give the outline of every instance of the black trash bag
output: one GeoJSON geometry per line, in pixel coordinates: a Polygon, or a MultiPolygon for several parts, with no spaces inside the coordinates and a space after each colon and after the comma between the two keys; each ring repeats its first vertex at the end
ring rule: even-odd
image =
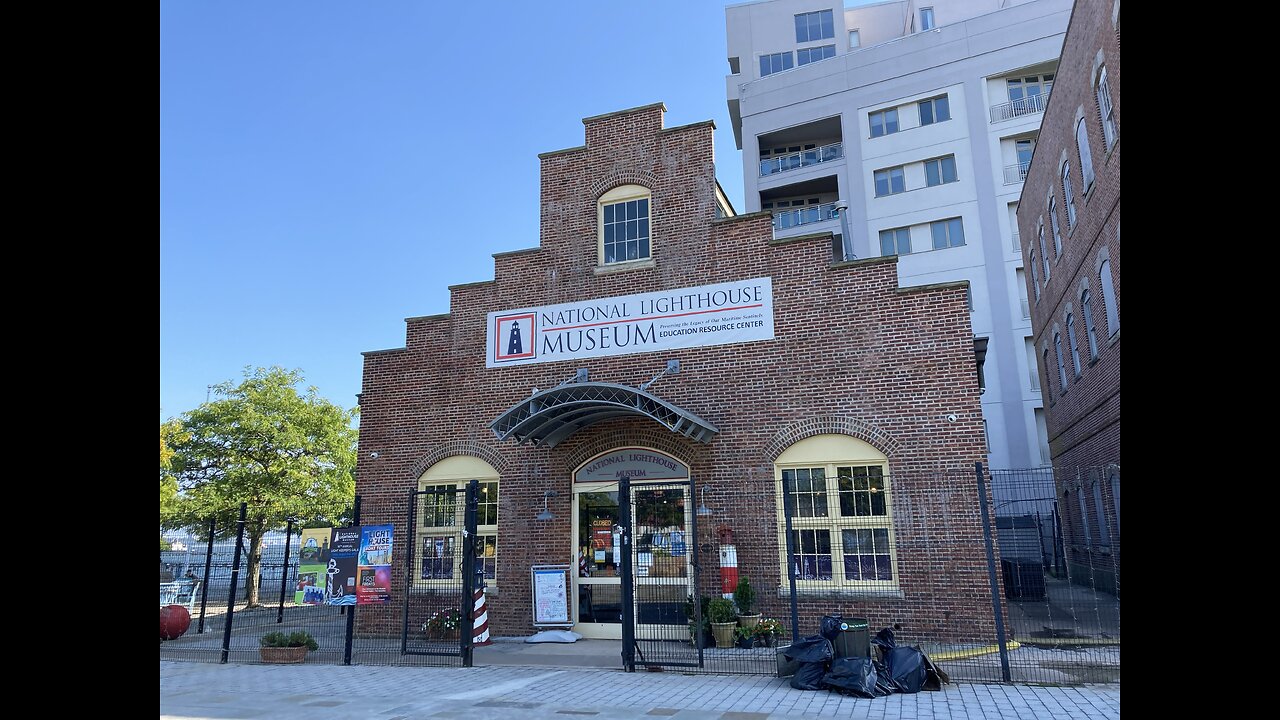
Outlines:
{"type": "Polygon", "coordinates": [[[924,686],[924,690],[936,691],[940,691],[943,684],[950,684],[951,680],[948,674],[935,664],[932,661],[927,655],[922,652],[926,673],[926,680],[924,686]]]}
{"type": "Polygon", "coordinates": [[[897,646],[892,628],[886,627],[877,633],[870,643],[879,649],[880,658],[883,660],[887,651],[897,646]]]}
{"type": "Polygon", "coordinates": [[[820,635],[830,641],[835,641],[841,631],[841,626],[843,622],[841,615],[826,615],[821,618],[819,632],[820,635]]]}
{"type": "Polygon", "coordinates": [[[824,687],[840,692],[866,698],[873,698],[889,694],[889,691],[877,692],[877,673],[871,659],[860,657],[836,658],[832,663],[830,671],[823,678],[824,687]]]}
{"type": "Polygon", "coordinates": [[[899,692],[910,693],[917,693],[924,687],[927,674],[924,655],[918,648],[903,646],[899,646],[888,650],[885,655],[885,664],[889,678],[899,692]]]}
{"type": "Polygon", "coordinates": [[[888,670],[884,663],[880,661],[873,661],[873,666],[877,673],[875,690],[878,695],[888,695],[897,692],[897,689],[889,675],[888,670]]]}
{"type": "Polygon", "coordinates": [[[825,663],[833,659],[834,653],[833,646],[829,640],[819,635],[800,639],[792,643],[790,647],[782,652],[789,659],[804,663],[825,663]]]}
{"type": "Polygon", "coordinates": [[[828,663],[824,662],[801,662],[795,674],[791,679],[790,686],[795,689],[816,691],[824,689],[823,682],[828,663]]]}

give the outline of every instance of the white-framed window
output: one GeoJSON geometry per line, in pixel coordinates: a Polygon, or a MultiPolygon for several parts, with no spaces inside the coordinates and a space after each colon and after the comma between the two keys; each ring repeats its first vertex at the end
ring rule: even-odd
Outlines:
{"type": "Polygon", "coordinates": [[[849,43],[850,50],[852,49],[860,47],[860,30],[856,29],[848,31],[849,43]]]}
{"type": "Polygon", "coordinates": [[[1120,323],[1116,303],[1114,287],[1112,282],[1109,258],[1100,263],[1098,274],[1102,291],[1104,309],[1108,328],[1108,336],[1114,336],[1118,332],[1120,323]]]}
{"type": "Polygon", "coordinates": [[[1108,153],[1114,145],[1118,134],[1114,113],[1106,67],[1100,66],[1096,89],[1099,110],[1106,148],[1108,153]]]}
{"type": "Polygon", "coordinates": [[[1042,265],[1046,285],[1051,277],[1051,268],[1048,255],[1044,228],[1043,219],[1038,220],[1038,239],[1042,265]]]}
{"type": "MultiPolygon", "coordinates": [[[[775,463],[776,491],[781,499],[784,477],[791,493],[795,577],[799,590],[897,590],[898,579],[892,506],[892,489],[886,457],[866,443],[845,435],[820,435],[800,441],[786,450],[775,463]]],[[[785,524],[780,501],[778,526],[783,585],[788,581],[785,524]]]]}
{"type": "Polygon", "coordinates": [[[1093,319],[1092,302],[1091,292],[1086,287],[1081,294],[1081,299],[1082,311],[1085,321],[1086,337],[1091,361],[1098,357],[1098,346],[1093,319]]]}
{"type": "Polygon", "coordinates": [[[920,9],[921,27],[922,32],[935,28],[934,8],[930,7],[926,7],[920,9]]]}
{"type": "Polygon", "coordinates": [[[638,185],[623,185],[608,192],[598,200],[599,254],[598,263],[605,265],[642,260],[651,258],[650,190],[638,185]]]}
{"type": "Polygon", "coordinates": [[[903,165],[874,171],[873,175],[875,192],[875,197],[879,197],[905,192],[905,174],[903,165]]]}
{"type": "Polygon", "coordinates": [[[472,478],[479,481],[477,520],[476,563],[490,583],[495,583],[498,555],[499,480],[497,471],[481,459],[470,456],[453,456],[433,465],[419,480],[419,490],[437,489],[439,493],[419,495],[416,511],[415,543],[418,553],[414,587],[431,587],[436,580],[448,586],[461,578],[462,562],[461,529],[464,525],[465,487],[472,478]]]}
{"type": "Polygon", "coordinates": [[[911,253],[910,231],[908,227],[902,227],[893,229],[881,230],[879,234],[882,256],[903,255],[911,253]]]}
{"type": "Polygon", "coordinates": [[[1069,229],[1074,229],[1076,222],[1076,210],[1074,202],[1074,193],[1070,170],[1070,165],[1069,160],[1062,163],[1061,175],[1069,229]]]}
{"type": "Polygon", "coordinates": [[[1042,366],[1045,372],[1045,390],[1050,399],[1052,405],[1055,401],[1052,391],[1052,377],[1049,362],[1049,351],[1046,344],[1042,352],[1042,366]]]}
{"type": "Polygon", "coordinates": [[[794,15],[796,38],[796,43],[802,43],[834,38],[833,9],[818,11],[794,15]]]}
{"type": "Polygon", "coordinates": [[[835,44],[809,48],[801,48],[796,51],[797,57],[797,65],[801,66],[835,56],[835,44]]]}
{"type": "Polygon", "coordinates": [[[1060,385],[1060,393],[1065,393],[1068,386],[1068,379],[1065,366],[1061,336],[1059,332],[1054,332],[1054,339],[1055,353],[1059,375],[1060,385]]]}
{"type": "Polygon", "coordinates": [[[1104,546],[1109,546],[1111,541],[1109,525],[1105,517],[1101,482],[1094,482],[1092,492],[1096,513],[1100,544],[1104,546]]]}
{"type": "Polygon", "coordinates": [[[1036,112],[1044,109],[1044,98],[1039,96],[1048,96],[1051,90],[1054,78],[1054,74],[1044,74],[1042,75],[1032,75],[1015,78],[1008,78],[1006,81],[1009,100],[1017,106],[1025,105],[1027,108],[1026,112],[1036,112]]]}
{"type": "Polygon", "coordinates": [[[1056,194],[1051,193],[1049,197],[1048,211],[1050,216],[1052,233],[1054,241],[1055,257],[1061,257],[1062,249],[1061,230],[1056,205],[1056,194]]]}
{"type": "Polygon", "coordinates": [[[933,248],[935,250],[961,246],[965,244],[962,219],[958,217],[937,221],[930,223],[933,248]]]}
{"type": "Polygon", "coordinates": [[[792,51],[760,55],[760,76],[763,77],[775,73],[790,69],[794,67],[792,51]]]}
{"type": "Polygon", "coordinates": [[[958,179],[954,154],[942,157],[926,160],[924,164],[926,179],[926,185],[930,187],[958,181],[958,179]]]}
{"type": "Polygon", "coordinates": [[[875,112],[869,113],[870,135],[873,138],[894,133],[899,131],[899,125],[897,107],[875,112]]]}
{"type": "Polygon", "coordinates": [[[1087,126],[1083,117],[1076,122],[1076,141],[1081,165],[1083,190],[1087,195],[1095,180],[1094,168],[1087,133],[1087,126]]]}
{"type": "Polygon", "coordinates": [[[1068,337],[1068,342],[1075,378],[1080,379],[1082,372],[1082,366],[1078,350],[1078,346],[1074,324],[1074,317],[1072,313],[1068,313],[1066,317],[1066,322],[1065,326],[1068,337]]]}
{"type": "Polygon", "coordinates": [[[922,126],[950,120],[949,103],[948,96],[944,95],[939,97],[920,101],[917,103],[919,111],[920,125],[922,126]]]}
{"type": "MultiPolygon", "coordinates": [[[[1041,295],[1041,291],[1037,268],[1037,261],[1035,249],[1034,248],[1029,251],[1029,263],[1034,291],[1035,302],[1039,302],[1041,295]]],[[[1041,243],[1043,246],[1043,225],[1041,225],[1039,233],[1041,238],[1041,243]]]]}

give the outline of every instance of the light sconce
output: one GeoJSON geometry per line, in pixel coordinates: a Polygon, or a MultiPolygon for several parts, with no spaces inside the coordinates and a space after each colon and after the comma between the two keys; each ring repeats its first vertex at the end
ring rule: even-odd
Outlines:
{"type": "Polygon", "coordinates": [[[713,511],[705,505],[705,491],[710,487],[714,490],[714,486],[701,485],[699,489],[700,504],[696,511],[697,516],[706,517],[713,515],[713,511]]]}
{"type": "Polygon", "coordinates": [[[558,492],[553,490],[544,491],[544,509],[534,518],[539,521],[549,521],[554,519],[554,515],[549,511],[548,504],[548,497],[558,496],[558,492]]]}

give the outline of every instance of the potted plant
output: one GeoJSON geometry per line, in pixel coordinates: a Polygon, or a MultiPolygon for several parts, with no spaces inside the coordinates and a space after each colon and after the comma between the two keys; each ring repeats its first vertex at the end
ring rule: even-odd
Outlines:
{"type": "Polygon", "coordinates": [[[775,647],[776,639],[780,633],[781,625],[778,620],[771,618],[762,618],[751,630],[756,642],[757,646],[764,647],[775,647]]]}
{"type": "Polygon", "coordinates": [[[740,580],[734,592],[734,603],[737,607],[739,625],[745,628],[753,628],[760,619],[760,613],[753,613],[756,593],[751,586],[747,577],[743,576],[740,580]]]}
{"type": "Polygon", "coordinates": [[[738,627],[734,629],[735,639],[735,646],[742,649],[750,649],[754,647],[754,639],[753,632],[754,628],[738,627]]]}
{"type": "Polygon", "coordinates": [[[308,651],[318,649],[318,644],[310,633],[304,630],[299,630],[289,633],[275,631],[264,634],[260,639],[260,657],[264,663],[287,664],[302,663],[308,651]]]}
{"type": "Polygon", "coordinates": [[[731,600],[723,598],[715,598],[708,603],[708,614],[717,648],[732,648],[734,644],[734,630],[736,626],[734,605],[731,600]]]}
{"type": "Polygon", "coordinates": [[[434,612],[421,626],[422,630],[426,635],[428,640],[444,641],[459,639],[459,630],[461,623],[460,612],[456,609],[448,609],[434,612]]]}
{"type": "Polygon", "coordinates": [[[697,615],[695,614],[693,596],[689,595],[684,606],[684,611],[689,622],[689,632],[692,644],[696,647],[704,648],[713,647],[715,643],[709,620],[708,607],[711,599],[707,596],[700,596],[701,614],[701,627],[695,626],[697,615]]]}

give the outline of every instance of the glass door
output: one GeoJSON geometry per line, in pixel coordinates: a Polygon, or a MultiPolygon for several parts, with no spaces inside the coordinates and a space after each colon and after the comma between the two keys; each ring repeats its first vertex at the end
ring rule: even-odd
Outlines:
{"type": "Polygon", "coordinates": [[[635,560],[634,564],[637,640],[689,640],[688,620],[685,614],[685,603],[692,590],[692,554],[695,550],[691,530],[691,504],[687,481],[666,485],[640,485],[632,487],[632,501],[634,524],[635,560]]]}
{"type": "Polygon", "coordinates": [[[621,558],[618,492],[616,484],[580,484],[575,490],[574,533],[578,566],[576,574],[575,591],[577,623],[574,630],[587,638],[622,639],[622,609],[620,568],[621,558]]]}

